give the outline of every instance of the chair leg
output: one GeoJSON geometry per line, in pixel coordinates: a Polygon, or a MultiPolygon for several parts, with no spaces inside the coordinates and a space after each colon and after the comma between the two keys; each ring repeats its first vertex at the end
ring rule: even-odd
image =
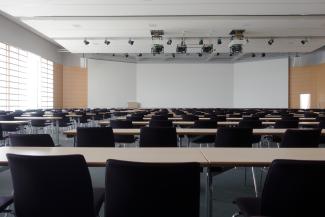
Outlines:
{"type": "Polygon", "coordinates": [[[251,167],[253,179],[255,194],[255,196],[258,197],[258,190],[256,178],[255,174],[254,167],[251,167]]]}

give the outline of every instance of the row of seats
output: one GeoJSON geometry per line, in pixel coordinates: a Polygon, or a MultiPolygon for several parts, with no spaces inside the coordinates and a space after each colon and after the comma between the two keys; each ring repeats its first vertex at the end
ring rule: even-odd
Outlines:
{"type": "MultiPolygon", "coordinates": [[[[108,160],[106,167],[105,189],[99,188],[93,188],[87,165],[83,156],[79,155],[55,156],[27,156],[7,154],[13,182],[14,196],[2,197],[0,203],[0,212],[4,211],[11,203],[15,203],[15,212],[17,217],[58,217],[69,217],[73,216],[84,217],[97,217],[104,201],[104,217],[125,217],[129,216],[142,217],[177,217],[181,216],[192,217],[199,217],[200,202],[200,173],[201,169],[199,163],[174,163],[165,164],[130,162],[114,160],[108,160]]],[[[324,200],[322,196],[325,190],[324,186],[325,178],[325,162],[284,160],[275,160],[270,166],[261,197],[255,198],[239,198],[234,201],[240,211],[233,216],[245,215],[246,216],[323,216],[323,208],[324,200]]]]}
{"type": "MultiPolygon", "coordinates": [[[[77,128],[77,147],[115,147],[115,141],[113,131],[111,127],[97,127],[92,128],[77,128]]],[[[214,143],[216,147],[251,147],[254,140],[252,129],[248,128],[219,128],[216,134],[214,143]]],[[[141,128],[140,139],[140,147],[177,147],[177,136],[175,128],[155,128],[146,127],[141,128]]],[[[318,147],[320,142],[320,129],[288,129],[283,136],[280,147],[318,147]]],[[[9,136],[11,146],[36,146],[55,147],[52,138],[47,134],[14,134],[9,136]]]]}

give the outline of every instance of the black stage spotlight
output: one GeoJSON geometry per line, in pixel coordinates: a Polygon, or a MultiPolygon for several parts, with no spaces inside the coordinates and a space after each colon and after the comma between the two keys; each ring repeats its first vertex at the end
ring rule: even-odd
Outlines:
{"type": "Polygon", "coordinates": [[[222,39],[220,38],[219,37],[217,43],[218,45],[222,44],[222,39]]]}
{"type": "Polygon", "coordinates": [[[201,57],[202,57],[202,53],[198,53],[198,56],[201,57]]]}
{"type": "Polygon", "coordinates": [[[173,53],[172,56],[174,59],[176,57],[175,53],[173,53]]]}
{"type": "Polygon", "coordinates": [[[218,56],[221,54],[219,53],[215,54],[218,56]]]}
{"type": "Polygon", "coordinates": [[[114,58],[115,54],[115,53],[113,53],[112,55],[114,58]]]}
{"type": "Polygon", "coordinates": [[[252,53],[252,57],[255,58],[256,56],[256,54],[254,53],[252,53]]]}
{"type": "Polygon", "coordinates": [[[132,46],[134,43],[134,41],[130,39],[129,39],[128,43],[132,46]]]}
{"type": "Polygon", "coordinates": [[[204,43],[203,39],[200,39],[199,44],[199,45],[203,45],[204,43]]]}
{"type": "Polygon", "coordinates": [[[304,45],[309,41],[307,39],[303,39],[302,41],[301,39],[301,44],[304,45]]]}
{"type": "Polygon", "coordinates": [[[106,39],[105,38],[104,44],[106,44],[108,46],[110,43],[110,41],[106,39]]]}
{"type": "Polygon", "coordinates": [[[262,53],[261,56],[264,57],[267,55],[264,53],[262,53]]]}
{"type": "Polygon", "coordinates": [[[167,42],[167,45],[171,45],[172,44],[172,40],[170,38],[167,42]]]}
{"type": "Polygon", "coordinates": [[[273,40],[272,38],[268,40],[268,44],[271,45],[274,43],[274,38],[273,40]]]}
{"type": "Polygon", "coordinates": [[[128,58],[129,56],[129,54],[125,54],[125,57],[128,58]]]}
{"type": "Polygon", "coordinates": [[[83,41],[85,45],[89,45],[91,43],[86,39],[83,41]]]}
{"type": "Polygon", "coordinates": [[[142,53],[140,53],[139,52],[138,57],[142,57],[142,53]]]}

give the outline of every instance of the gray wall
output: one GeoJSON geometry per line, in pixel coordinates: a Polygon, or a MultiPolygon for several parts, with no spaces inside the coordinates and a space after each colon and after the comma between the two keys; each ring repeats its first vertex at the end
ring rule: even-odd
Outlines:
{"type": "Polygon", "coordinates": [[[52,43],[32,32],[12,21],[7,18],[0,13],[0,42],[8,44],[30,52],[34,53],[52,61],[58,63],[62,63],[62,55],[58,51],[58,46],[52,43]]]}

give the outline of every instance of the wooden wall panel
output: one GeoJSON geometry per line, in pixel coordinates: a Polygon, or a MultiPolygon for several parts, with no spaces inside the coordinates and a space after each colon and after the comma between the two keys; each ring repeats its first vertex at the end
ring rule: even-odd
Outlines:
{"type": "Polygon", "coordinates": [[[88,97],[88,74],[87,69],[82,68],[78,67],[68,67],[64,66],[63,69],[63,107],[66,108],[86,108],[88,103],[87,101],[88,97]]]}
{"type": "Polygon", "coordinates": [[[298,67],[294,67],[290,68],[289,73],[289,102],[290,108],[299,108],[300,100],[299,95],[303,93],[311,93],[311,108],[325,108],[325,64],[319,64],[321,65],[310,66],[298,67]]]}
{"type": "Polygon", "coordinates": [[[53,78],[53,106],[56,110],[57,109],[63,108],[63,65],[61,64],[54,64],[54,68],[53,73],[54,71],[53,78]]]}

